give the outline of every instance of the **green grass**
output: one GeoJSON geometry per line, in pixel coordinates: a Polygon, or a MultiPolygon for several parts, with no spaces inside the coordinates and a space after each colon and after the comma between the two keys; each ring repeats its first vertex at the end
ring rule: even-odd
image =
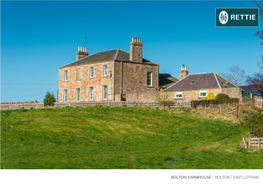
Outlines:
{"type": "Polygon", "coordinates": [[[263,150],[240,148],[241,137],[245,135],[247,128],[245,125],[234,123],[228,121],[196,118],[186,110],[181,108],[164,110],[156,109],[135,107],[131,108],[127,107],[98,107],[76,108],[66,107],[68,108],[24,109],[1,111],[1,168],[6,169],[263,169],[263,150]]]}

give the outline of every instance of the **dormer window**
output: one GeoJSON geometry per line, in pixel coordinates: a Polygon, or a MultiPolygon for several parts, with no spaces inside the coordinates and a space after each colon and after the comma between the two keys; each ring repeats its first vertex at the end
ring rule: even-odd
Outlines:
{"type": "Polygon", "coordinates": [[[225,87],[227,86],[223,83],[221,84],[225,87]]]}

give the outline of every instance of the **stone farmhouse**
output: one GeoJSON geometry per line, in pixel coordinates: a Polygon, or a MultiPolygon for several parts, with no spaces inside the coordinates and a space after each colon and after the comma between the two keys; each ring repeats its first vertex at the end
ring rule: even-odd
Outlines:
{"type": "Polygon", "coordinates": [[[169,100],[177,101],[200,100],[208,95],[209,92],[212,92],[215,96],[220,93],[224,93],[233,98],[239,98],[239,100],[242,100],[242,93],[241,88],[233,84],[222,77],[215,73],[204,73],[192,74],[188,75],[189,72],[187,71],[185,66],[183,66],[182,68],[181,66],[181,70],[179,73],[180,81],[177,82],[170,86],[164,90],[163,91],[169,94],[169,100]]]}
{"type": "Polygon", "coordinates": [[[59,68],[57,102],[81,102],[104,101],[143,101],[154,102],[158,91],[162,91],[169,95],[169,100],[174,101],[182,101],[197,100],[207,96],[209,92],[213,92],[215,96],[219,93],[224,93],[233,98],[238,98],[242,101],[242,93],[240,88],[229,82],[222,77],[215,73],[208,73],[190,74],[183,64],[179,73],[179,79],[169,74],[163,73],[159,73],[159,65],[143,58],[143,45],[140,38],[136,38],[132,37],[130,44],[130,53],[120,49],[116,49],[99,52],[89,55],[86,48],[82,47],[78,47],[76,54],[76,61],[63,66],[59,68]]]}
{"type": "Polygon", "coordinates": [[[98,52],[92,55],[89,55],[86,48],[82,47],[78,47],[78,51],[76,53],[76,61],[59,68],[58,89],[58,96],[57,101],[60,102],[107,101],[154,101],[154,99],[158,90],[163,89],[178,81],[178,79],[168,74],[159,74],[159,65],[143,58],[143,45],[140,38],[136,38],[132,37],[132,41],[130,43],[130,51],[129,53],[119,49],[98,52]]]}

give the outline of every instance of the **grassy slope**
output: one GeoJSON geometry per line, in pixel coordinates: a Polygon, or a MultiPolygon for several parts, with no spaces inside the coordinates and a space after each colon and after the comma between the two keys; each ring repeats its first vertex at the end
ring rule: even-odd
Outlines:
{"type": "Polygon", "coordinates": [[[243,136],[246,129],[244,126],[226,121],[198,118],[194,118],[191,113],[179,113],[173,109],[163,110],[136,107],[134,108],[88,107],[90,108],[58,108],[50,109],[16,110],[1,111],[1,168],[8,169],[24,168],[37,169],[53,168],[60,169],[91,169],[96,168],[117,169],[122,168],[135,169],[139,168],[148,169],[231,169],[263,169],[263,149],[259,150],[249,150],[240,148],[241,137],[243,136]]]}

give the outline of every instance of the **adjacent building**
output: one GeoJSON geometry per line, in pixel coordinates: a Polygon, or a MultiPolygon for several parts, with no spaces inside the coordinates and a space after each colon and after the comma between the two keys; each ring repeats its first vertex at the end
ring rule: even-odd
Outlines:
{"type": "Polygon", "coordinates": [[[168,93],[169,95],[169,100],[173,100],[177,101],[184,100],[182,101],[191,100],[200,100],[205,97],[207,97],[208,93],[211,92],[216,96],[217,94],[222,93],[227,94],[229,97],[242,99],[242,94],[241,89],[233,84],[222,77],[215,73],[204,73],[192,74],[188,75],[189,72],[185,68],[184,64],[179,73],[180,80],[164,90],[163,91],[168,93]]]}

